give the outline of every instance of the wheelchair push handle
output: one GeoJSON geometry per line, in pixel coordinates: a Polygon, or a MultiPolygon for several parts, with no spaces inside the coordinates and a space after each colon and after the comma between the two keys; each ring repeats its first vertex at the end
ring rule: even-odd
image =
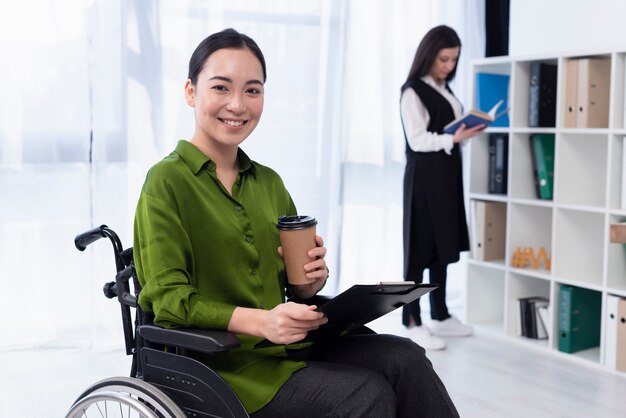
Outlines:
{"type": "MultiPolygon", "coordinates": [[[[74,241],[76,248],[80,251],[84,251],[88,245],[104,237],[109,238],[113,246],[113,247],[117,270],[119,272],[123,270],[126,266],[124,259],[130,257],[124,252],[122,244],[117,234],[106,225],[104,225],[88,230],[76,236],[74,241]]],[[[132,259],[132,254],[130,256],[132,259]]]]}
{"type": "Polygon", "coordinates": [[[91,229],[80,234],[76,236],[74,240],[76,248],[80,251],[84,251],[87,246],[101,238],[108,237],[104,231],[109,228],[105,225],[101,225],[101,226],[91,229]]]}

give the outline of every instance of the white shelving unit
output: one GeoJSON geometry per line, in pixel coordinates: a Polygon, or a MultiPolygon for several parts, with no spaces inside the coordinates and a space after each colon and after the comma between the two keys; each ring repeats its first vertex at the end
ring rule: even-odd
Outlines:
{"type": "Polygon", "coordinates": [[[472,80],[477,72],[508,74],[510,78],[509,105],[510,128],[489,128],[483,134],[469,141],[469,199],[506,202],[507,208],[505,260],[485,262],[470,258],[468,266],[467,299],[467,320],[476,326],[547,350],[558,352],[558,307],[559,285],[566,284],[596,290],[602,294],[602,326],[600,347],[563,355],[600,365],[604,364],[605,325],[607,321],[604,314],[608,294],[626,297],[626,252],[624,245],[609,243],[609,225],[626,220],[626,209],[621,208],[622,190],[626,188],[622,181],[622,154],[626,133],[624,116],[625,102],[624,88],[626,51],[553,56],[486,58],[472,62],[472,80]],[[565,63],[572,58],[607,58],[611,60],[609,118],[608,127],[590,129],[564,128],[565,63]],[[530,75],[530,65],[535,62],[557,64],[556,127],[528,128],[530,75]],[[536,133],[555,134],[554,200],[540,200],[536,196],[529,136],[536,133]],[[518,297],[543,296],[551,301],[552,328],[549,340],[535,340],[518,336],[518,297]],[[488,194],[488,133],[507,133],[509,142],[507,195],[488,194]],[[545,248],[551,260],[551,269],[513,268],[512,256],[517,247],[545,248]]]}

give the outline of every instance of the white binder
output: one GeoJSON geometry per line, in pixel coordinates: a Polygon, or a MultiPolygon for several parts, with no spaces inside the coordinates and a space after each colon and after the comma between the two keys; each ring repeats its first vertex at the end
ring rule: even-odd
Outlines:
{"type": "Polygon", "coordinates": [[[612,295],[607,295],[606,314],[606,322],[604,351],[605,357],[605,365],[612,369],[616,369],[617,349],[617,333],[618,329],[617,325],[618,317],[618,304],[620,297],[612,295]]]}

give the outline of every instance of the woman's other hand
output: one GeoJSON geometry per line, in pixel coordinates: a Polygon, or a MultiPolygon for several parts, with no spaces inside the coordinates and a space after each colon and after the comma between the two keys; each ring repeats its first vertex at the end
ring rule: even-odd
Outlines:
{"type": "Polygon", "coordinates": [[[279,305],[268,311],[264,322],[263,336],[275,344],[291,344],[299,341],[305,338],[308,332],[316,329],[329,321],[321,312],[316,312],[317,307],[314,305],[308,305],[291,302],[287,302],[279,305]]]}
{"type": "Polygon", "coordinates": [[[475,136],[486,128],[484,124],[480,124],[475,126],[471,128],[466,128],[466,124],[462,124],[456,131],[453,136],[453,142],[458,143],[462,142],[470,138],[475,136]]]}

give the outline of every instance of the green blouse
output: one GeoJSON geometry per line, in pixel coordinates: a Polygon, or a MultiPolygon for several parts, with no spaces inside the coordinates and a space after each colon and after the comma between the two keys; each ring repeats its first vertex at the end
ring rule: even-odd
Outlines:
{"type": "MultiPolygon", "coordinates": [[[[230,195],[217,178],[215,163],[189,142],[182,139],[172,153],[149,170],[137,206],[134,228],[134,259],[142,290],[138,301],[143,310],[154,313],[156,324],[167,327],[186,327],[226,329],[236,306],[270,310],[285,300],[285,280],[284,265],[277,251],[280,242],[276,226],[278,215],[296,215],[296,208],[279,175],[269,168],[254,162],[239,148],[238,155],[240,170],[230,195]]],[[[227,352],[207,356],[202,359],[218,372],[237,394],[250,414],[265,406],[294,371],[306,366],[304,362],[288,360],[284,345],[255,350],[253,346],[262,338],[240,335],[241,347],[227,352]]]]}

